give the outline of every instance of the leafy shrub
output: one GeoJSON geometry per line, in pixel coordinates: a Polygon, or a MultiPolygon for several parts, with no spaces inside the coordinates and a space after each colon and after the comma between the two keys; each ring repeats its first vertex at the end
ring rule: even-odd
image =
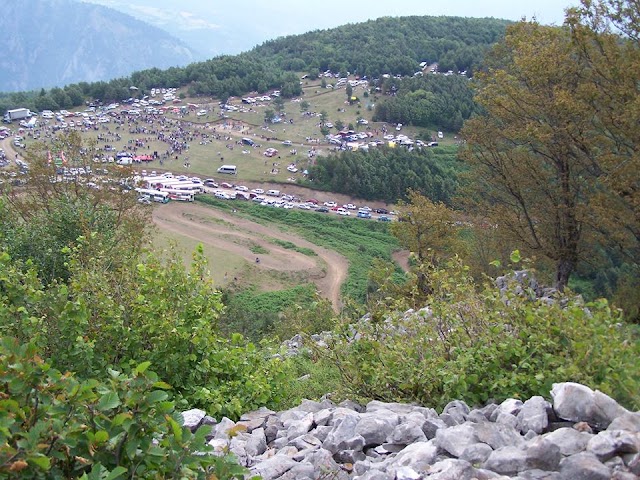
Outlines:
{"type": "Polygon", "coordinates": [[[620,313],[611,309],[604,300],[585,305],[578,299],[567,297],[550,304],[511,292],[503,295],[491,284],[478,291],[467,271],[457,260],[431,273],[434,291],[427,301],[427,308],[405,318],[402,314],[387,311],[386,320],[373,320],[343,325],[331,349],[324,351],[343,374],[342,387],[356,396],[392,401],[414,401],[440,407],[453,398],[463,399],[471,404],[480,404],[488,399],[527,398],[533,395],[548,395],[553,382],[576,381],[604,391],[628,406],[637,409],[640,405],[640,345],[621,321],[620,313]],[[355,328],[360,334],[353,341],[355,328]]]}
{"type": "Polygon", "coordinates": [[[58,479],[79,477],[89,480],[127,478],[206,478],[244,478],[246,470],[238,465],[232,457],[219,457],[205,454],[212,452],[205,439],[211,427],[202,427],[194,434],[182,426],[182,421],[167,391],[170,387],[149,370],[149,362],[138,364],[129,376],[110,369],[108,379],[103,382],[93,379],[81,380],[71,373],[63,374],[42,360],[34,343],[21,344],[14,338],[5,337],[0,342],[0,389],[3,393],[0,399],[0,477],[17,479],[44,478],[58,479]]]}
{"type": "Polygon", "coordinates": [[[241,334],[254,341],[258,341],[271,334],[281,321],[283,316],[283,312],[291,309],[297,305],[301,305],[306,311],[316,299],[316,290],[314,284],[302,284],[295,287],[283,290],[275,291],[259,292],[253,287],[237,292],[230,290],[225,291],[225,301],[226,307],[221,318],[221,330],[229,334],[236,332],[241,334]]]}
{"type": "Polygon", "coordinates": [[[162,381],[171,385],[179,397],[186,399],[189,405],[202,407],[211,415],[224,415],[235,418],[245,411],[278,402],[280,394],[277,384],[284,374],[281,362],[237,335],[228,338],[222,335],[217,324],[222,305],[219,292],[214,289],[206,270],[201,251],[196,252],[191,270],[185,271],[182,261],[176,257],[163,264],[151,255],[130,266],[112,270],[103,267],[109,262],[109,256],[80,241],[78,249],[72,253],[70,285],[54,283],[43,287],[34,268],[29,269],[13,262],[8,254],[0,252],[0,334],[16,337],[23,342],[34,340],[42,355],[49,360],[54,368],[76,372],[79,378],[99,378],[108,368],[127,371],[140,362],[151,362],[162,381]]]}

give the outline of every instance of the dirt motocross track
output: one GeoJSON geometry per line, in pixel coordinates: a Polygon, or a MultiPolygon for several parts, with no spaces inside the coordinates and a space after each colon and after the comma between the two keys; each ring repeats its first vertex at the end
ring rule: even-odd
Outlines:
{"type": "Polygon", "coordinates": [[[329,299],[332,303],[334,310],[338,311],[341,307],[340,288],[346,278],[348,266],[346,258],[335,252],[318,246],[298,236],[282,231],[275,226],[268,226],[254,222],[236,215],[193,203],[170,202],[156,207],[153,212],[153,220],[159,229],[177,234],[202,243],[204,248],[211,247],[224,250],[243,258],[248,262],[254,263],[257,268],[283,272],[302,272],[316,285],[322,296],[329,299]],[[293,242],[296,246],[313,250],[318,256],[308,256],[273,243],[273,239],[293,242]],[[252,250],[256,246],[261,247],[269,253],[258,255],[260,262],[255,263],[257,256],[252,250]]]}

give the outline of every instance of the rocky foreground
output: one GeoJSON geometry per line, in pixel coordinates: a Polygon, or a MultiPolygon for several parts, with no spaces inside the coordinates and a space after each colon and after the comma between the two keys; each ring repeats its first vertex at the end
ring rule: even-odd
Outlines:
{"type": "Polygon", "coordinates": [[[640,412],[630,412],[606,395],[575,383],[555,384],[551,393],[552,404],[541,397],[532,397],[524,402],[514,399],[473,409],[461,401],[451,401],[439,415],[434,409],[413,405],[373,401],[364,406],[349,401],[337,405],[328,400],[318,402],[305,400],[299,407],[277,413],[264,408],[244,415],[237,424],[224,417],[219,423],[200,409],[183,412],[184,424],[194,431],[202,424],[214,425],[209,442],[217,452],[231,451],[253,475],[259,475],[265,480],[347,479],[358,480],[472,480],[496,479],[541,480],[631,480],[640,478],[640,412]]]}

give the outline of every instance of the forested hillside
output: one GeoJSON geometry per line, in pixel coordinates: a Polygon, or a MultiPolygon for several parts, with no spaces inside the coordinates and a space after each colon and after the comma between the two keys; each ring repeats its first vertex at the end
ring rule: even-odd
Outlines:
{"type": "Polygon", "coordinates": [[[416,189],[434,201],[450,204],[456,191],[458,174],[463,167],[461,162],[457,161],[455,148],[438,148],[436,153],[433,149],[424,149],[408,152],[403,148],[392,148],[380,147],[367,152],[363,151],[346,151],[318,159],[317,164],[310,169],[309,182],[315,188],[335,192],[346,193],[368,200],[382,200],[392,203],[405,198],[408,189],[416,189]]]}
{"type": "Polygon", "coordinates": [[[470,87],[469,78],[463,75],[429,75],[406,78],[389,78],[382,81],[380,87],[383,96],[375,104],[373,120],[378,121],[426,127],[437,125],[448,131],[455,132],[459,131],[464,121],[480,111],[473,98],[473,92],[470,87]]]}
{"type": "Polygon", "coordinates": [[[156,68],[136,72],[129,77],[119,78],[110,81],[61,85],[49,91],[0,95],[0,110],[25,106],[34,110],[68,108],[79,105],[86,99],[100,99],[104,101],[119,101],[130,96],[129,86],[134,85],[143,93],[154,87],[188,87],[191,94],[213,96],[222,100],[254,91],[261,93],[271,89],[280,89],[284,98],[301,94],[299,73],[307,73],[313,76],[326,70],[376,77],[385,73],[392,75],[412,75],[419,70],[420,62],[438,62],[443,70],[466,69],[469,73],[479,65],[487,48],[501,37],[508,22],[503,20],[427,16],[387,18],[273,40],[237,56],[220,56],[207,61],[194,63],[182,68],[177,67],[164,70],[156,68]]]}
{"type": "Polygon", "coordinates": [[[358,24],[351,24],[328,30],[321,30],[297,36],[290,36],[267,42],[246,54],[253,58],[270,58],[281,68],[296,71],[320,71],[349,72],[376,78],[385,73],[399,75],[412,75],[417,71],[419,62],[439,63],[443,71],[471,70],[478,66],[487,47],[501,38],[509,22],[505,20],[450,17],[413,16],[396,18],[386,17],[358,24]]]}

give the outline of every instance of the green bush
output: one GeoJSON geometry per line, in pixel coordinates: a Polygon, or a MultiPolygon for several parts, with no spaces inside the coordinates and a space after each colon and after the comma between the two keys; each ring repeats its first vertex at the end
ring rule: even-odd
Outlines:
{"type": "Polygon", "coordinates": [[[194,435],[184,426],[167,391],[170,387],[149,370],[149,362],[138,364],[128,376],[110,369],[108,379],[103,382],[92,379],[81,380],[71,373],[63,374],[42,360],[34,343],[22,344],[13,338],[5,337],[0,342],[0,472],[2,478],[25,479],[40,478],[57,479],[80,478],[90,480],[128,478],[166,479],[211,478],[242,479],[246,472],[231,456],[215,457],[205,439],[211,427],[201,427],[194,435]]]}
{"type": "Polygon", "coordinates": [[[492,283],[477,291],[467,270],[457,260],[431,273],[434,291],[427,301],[428,308],[406,318],[402,314],[387,311],[386,320],[362,322],[355,324],[360,336],[352,342],[354,324],[345,324],[336,336],[333,348],[324,353],[341,370],[343,387],[352,395],[389,401],[413,401],[439,408],[455,397],[479,405],[489,399],[528,398],[533,395],[548,396],[552,383],[571,381],[580,382],[609,394],[630,408],[640,408],[640,350],[638,342],[622,322],[620,313],[611,309],[605,300],[584,305],[579,299],[568,297],[551,304],[513,293],[501,294],[492,283]]]}
{"type": "Polygon", "coordinates": [[[278,383],[284,376],[282,362],[237,335],[223,337],[218,326],[218,319],[223,307],[218,292],[213,288],[201,251],[196,252],[191,270],[185,271],[182,260],[176,257],[163,264],[151,254],[130,266],[114,270],[104,267],[110,257],[82,241],[72,255],[70,285],[54,283],[43,287],[34,268],[26,268],[20,262],[14,263],[8,254],[0,252],[0,335],[17,337],[22,342],[34,341],[42,355],[58,370],[76,372],[79,378],[99,378],[109,369],[128,371],[139,362],[151,362],[161,380],[171,385],[179,397],[185,399],[189,405],[201,407],[213,416],[224,415],[234,419],[246,411],[279,401],[280,393],[278,383]]]}

